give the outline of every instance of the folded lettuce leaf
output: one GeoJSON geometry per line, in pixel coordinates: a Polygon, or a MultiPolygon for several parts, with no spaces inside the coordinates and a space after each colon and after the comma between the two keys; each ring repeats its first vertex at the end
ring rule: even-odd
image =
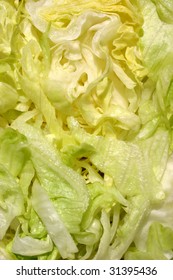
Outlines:
{"type": "Polygon", "coordinates": [[[12,252],[16,254],[19,254],[25,256],[36,256],[48,253],[48,252],[52,251],[53,247],[52,241],[51,240],[49,236],[48,236],[47,240],[43,240],[35,239],[29,236],[21,237],[19,236],[18,231],[14,239],[14,241],[12,247],[12,252]]]}
{"type": "Polygon", "coordinates": [[[0,239],[1,241],[4,237],[14,218],[18,217],[19,216],[23,213],[24,207],[24,203],[21,190],[15,179],[9,172],[1,163],[0,165],[0,182],[1,186],[0,193],[0,200],[1,198],[0,205],[0,239]]]}
{"type": "Polygon", "coordinates": [[[37,213],[41,219],[47,230],[53,242],[54,242],[58,249],[63,259],[68,258],[73,257],[73,253],[76,253],[78,250],[69,232],[65,226],[63,222],[59,216],[58,213],[50,201],[46,193],[37,182],[36,182],[33,187],[32,194],[32,204],[34,209],[37,213]]]}

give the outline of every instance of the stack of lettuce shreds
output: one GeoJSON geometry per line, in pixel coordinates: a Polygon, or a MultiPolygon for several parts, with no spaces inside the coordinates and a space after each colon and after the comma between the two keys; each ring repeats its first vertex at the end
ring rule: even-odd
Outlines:
{"type": "Polygon", "coordinates": [[[173,1],[169,0],[79,0],[22,0],[0,0],[0,259],[20,259],[52,260],[65,259],[76,260],[147,259],[158,260],[173,259],[173,87],[173,1]]]}

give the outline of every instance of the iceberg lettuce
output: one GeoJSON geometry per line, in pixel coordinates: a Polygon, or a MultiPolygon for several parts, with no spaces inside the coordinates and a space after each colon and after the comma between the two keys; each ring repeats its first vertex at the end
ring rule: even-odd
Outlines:
{"type": "Polygon", "coordinates": [[[73,259],[77,260],[120,259],[173,259],[173,253],[173,135],[172,131],[173,123],[173,51],[172,47],[173,33],[173,23],[172,18],[173,6],[171,1],[139,0],[132,1],[128,0],[81,0],[26,0],[20,1],[0,0],[0,180],[0,259],[19,259],[56,260],[73,259]]]}

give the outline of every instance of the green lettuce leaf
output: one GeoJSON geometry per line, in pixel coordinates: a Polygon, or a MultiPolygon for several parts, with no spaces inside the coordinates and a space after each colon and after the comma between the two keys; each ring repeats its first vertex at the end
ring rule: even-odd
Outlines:
{"type": "Polygon", "coordinates": [[[161,20],[164,22],[171,24],[173,23],[172,18],[173,6],[172,2],[168,0],[167,1],[159,0],[161,1],[152,0],[153,2],[156,6],[157,12],[161,20]]]}
{"type": "Polygon", "coordinates": [[[68,231],[61,220],[56,210],[53,206],[46,193],[42,187],[37,183],[35,183],[33,187],[32,194],[32,202],[34,210],[35,210],[40,217],[48,232],[51,238],[57,247],[61,255],[64,259],[67,258],[72,257],[72,254],[77,252],[77,248],[73,240],[68,231]]]}
{"type": "Polygon", "coordinates": [[[0,4],[0,28],[1,32],[0,45],[0,58],[4,58],[4,56],[8,56],[11,52],[11,46],[12,40],[17,22],[17,12],[15,8],[11,5],[10,1],[1,1],[0,4]]]}
{"type": "MultiPolygon", "coordinates": [[[[167,10],[171,9],[171,1],[164,1],[164,6],[162,1],[158,1],[138,0],[144,19],[143,30],[144,33],[140,41],[141,47],[143,50],[144,63],[146,63],[147,67],[150,71],[150,75],[157,80],[159,71],[163,72],[162,71],[162,67],[170,65],[169,64],[170,55],[172,57],[173,53],[172,51],[171,44],[173,33],[173,28],[172,24],[169,24],[164,21],[162,17],[160,19],[159,15],[162,8],[169,9],[167,10]]],[[[165,13],[164,20],[166,17],[169,22],[169,16],[167,17],[165,13]]],[[[167,79],[170,76],[168,75],[167,79]]]]}
{"type": "Polygon", "coordinates": [[[48,237],[47,240],[43,240],[35,239],[29,236],[21,237],[17,234],[14,239],[12,246],[12,251],[13,253],[25,256],[37,256],[43,254],[45,254],[51,251],[52,251],[53,247],[52,241],[51,240],[48,235],[48,237]]]}
{"type": "Polygon", "coordinates": [[[88,193],[83,178],[76,172],[70,168],[64,165],[58,153],[53,145],[47,141],[46,137],[40,132],[33,127],[27,124],[19,124],[15,127],[27,137],[32,155],[32,161],[36,171],[38,178],[40,182],[48,193],[53,202],[56,209],[59,213],[66,225],[70,232],[75,232],[79,230],[79,226],[81,222],[83,214],[88,206],[88,193]],[[73,219],[70,217],[73,216],[73,219]]]}
{"type": "Polygon", "coordinates": [[[6,112],[7,111],[14,108],[17,103],[18,97],[17,92],[7,84],[0,82],[0,112],[1,114],[6,112]]]}
{"type": "Polygon", "coordinates": [[[125,255],[125,259],[136,259],[161,260],[172,259],[173,253],[173,231],[170,227],[165,227],[158,222],[154,222],[150,227],[148,233],[148,235],[146,245],[146,251],[140,251],[136,250],[133,247],[129,249],[125,255]]]}
{"type": "Polygon", "coordinates": [[[1,184],[0,193],[0,240],[2,240],[6,233],[14,218],[19,216],[23,214],[24,208],[24,203],[22,193],[19,186],[16,181],[15,179],[9,172],[1,163],[0,165],[0,186],[1,184]]]}
{"type": "Polygon", "coordinates": [[[6,167],[9,172],[15,177],[17,177],[20,173],[25,165],[25,164],[30,157],[30,152],[27,145],[26,138],[22,135],[20,134],[16,131],[10,128],[6,128],[5,130],[0,133],[0,163],[5,167],[6,167]]]}
{"type": "Polygon", "coordinates": [[[172,232],[173,228],[172,217],[172,198],[173,106],[172,102],[173,92],[173,53],[172,44],[173,38],[172,1],[138,0],[110,0],[81,1],[73,0],[26,0],[20,1],[0,0],[0,181],[0,259],[35,259],[39,260],[60,259],[172,259],[172,232]]]}

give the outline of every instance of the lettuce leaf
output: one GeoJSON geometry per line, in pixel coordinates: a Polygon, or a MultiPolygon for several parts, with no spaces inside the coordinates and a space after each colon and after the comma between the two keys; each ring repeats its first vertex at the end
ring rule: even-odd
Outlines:
{"type": "Polygon", "coordinates": [[[53,247],[52,241],[51,240],[48,235],[48,237],[47,240],[43,240],[35,239],[29,236],[21,237],[17,233],[14,239],[12,247],[12,251],[13,253],[25,256],[36,256],[48,253],[48,252],[52,251],[53,247]]]}
{"type": "MultiPolygon", "coordinates": [[[[35,183],[33,187],[32,196],[32,202],[34,210],[35,210],[40,217],[44,224],[51,238],[57,247],[61,255],[64,259],[67,258],[71,258],[73,253],[76,253],[78,250],[73,240],[68,231],[61,220],[58,214],[52,205],[45,191],[40,187],[38,183],[35,183]]],[[[15,252],[14,250],[13,248],[13,252],[15,252]]]]}
{"type": "Polygon", "coordinates": [[[6,233],[14,218],[19,216],[23,213],[24,207],[24,203],[21,191],[15,179],[9,172],[1,163],[0,166],[0,182],[1,186],[0,193],[0,200],[1,198],[0,205],[0,240],[2,240],[6,233]]]}
{"type": "Polygon", "coordinates": [[[173,31],[172,13],[173,7],[171,1],[139,0],[134,1],[126,0],[84,0],[80,1],[72,0],[26,0],[20,1],[0,0],[0,185],[0,259],[36,259],[40,260],[61,259],[173,259],[172,237],[172,198],[173,106],[172,102],[173,92],[173,51],[172,47],[173,31]]]}

